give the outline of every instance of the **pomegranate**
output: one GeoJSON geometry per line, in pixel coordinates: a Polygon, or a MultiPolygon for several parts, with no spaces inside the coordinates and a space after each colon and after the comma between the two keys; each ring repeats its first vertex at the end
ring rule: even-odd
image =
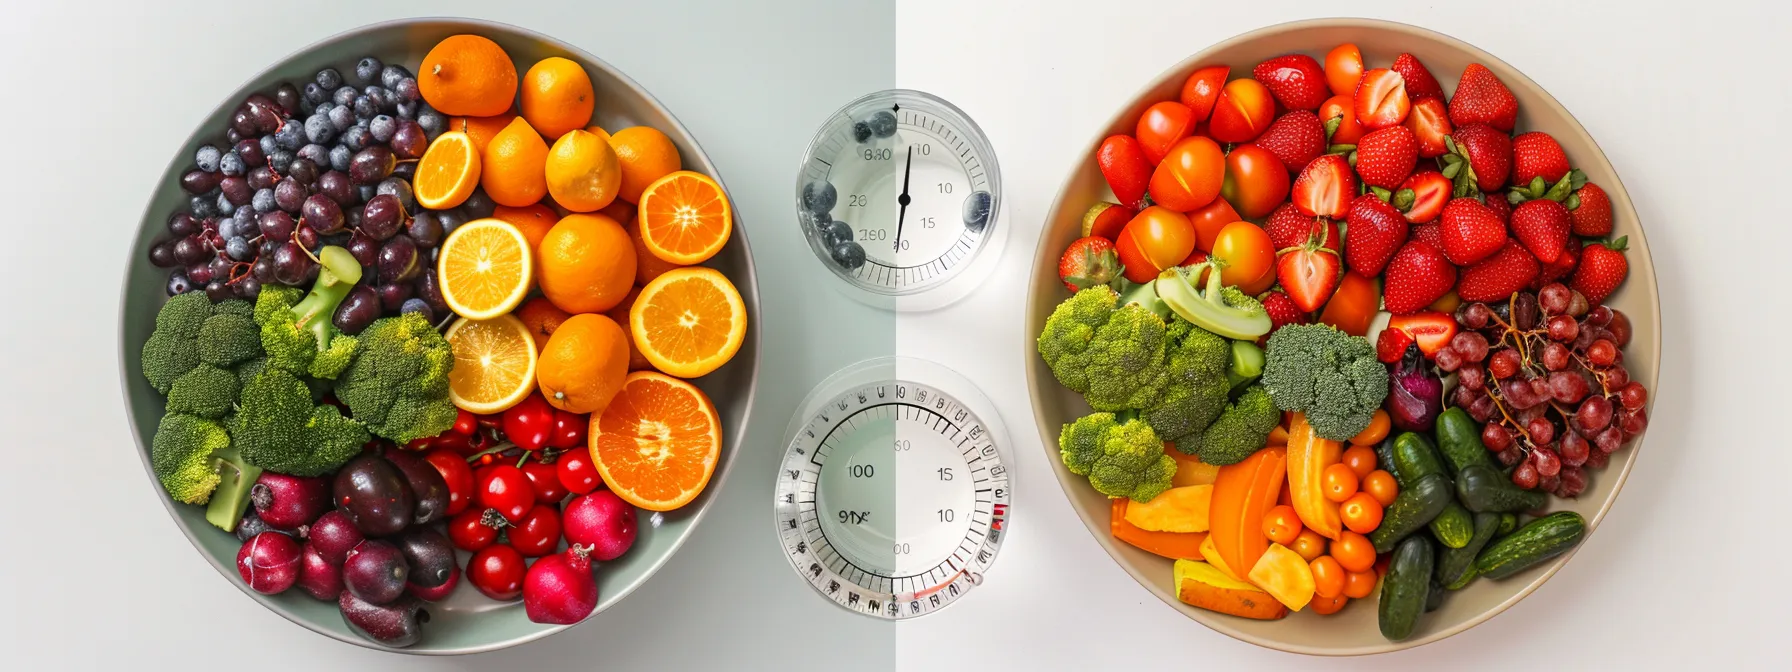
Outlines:
{"type": "Polygon", "coordinates": [[[362,542],[365,536],[354,525],[347,515],[339,511],[332,510],[319,517],[311,526],[308,537],[310,545],[315,547],[324,560],[339,566],[345,561],[349,551],[362,542]]]}
{"type": "Polygon", "coordinates": [[[327,561],[313,544],[305,544],[303,552],[302,561],[297,584],[299,588],[316,599],[335,602],[344,588],[341,566],[327,561]]]}
{"type": "Polygon", "coordinates": [[[637,534],[636,512],[634,507],[609,490],[602,490],[575,498],[567,505],[562,522],[565,537],[570,544],[588,547],[591,558],[601,561],[609,561],[621,556],[631,548],[637,534]]]}
{"type": "Polygon", "coordinates": [[[243,580],[255,591],[271,595],[283,592],[295,584],[299,577],[302,560],[302,549],[299,543],[291,537],[277,532],[270,531],[261,533],[242,545],[237,555],[237,567],[243,580]]]}
{"type": "Polygon", "coordinates": [[[581,546],[576,546],[564,552],[542,557],[529,567],[523,586],[523,602],[527,616],[533,622],[551,624],[574,624],[588,617],[595,608],[599,595],[587,549],[581,546]]]}
{"type": "Polygon", "coordinates": [[[258,516],[269,526],[284,530],[293,530],[313,522],[330,509],[330,483],[322,477],[305,478],[264,471],[250,491],[250,499],[258,516]]]}

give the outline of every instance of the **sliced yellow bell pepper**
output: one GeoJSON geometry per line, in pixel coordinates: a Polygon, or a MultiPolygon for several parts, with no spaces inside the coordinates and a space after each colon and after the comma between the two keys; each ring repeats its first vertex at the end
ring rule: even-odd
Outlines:
{"type": "Polygon", "coordinates": [[[1342,531],[1338,504],[1327,499],[1323,490],[1323,473],[1327,467],[1341,462],[1343,443],[1320,438],[1303,415],[1296,413],[1291,420],[1287,448],[1287,475],[1292,505],[1304,525],[1318,534],[1332,540],[1338,539],[1342,531]]]}

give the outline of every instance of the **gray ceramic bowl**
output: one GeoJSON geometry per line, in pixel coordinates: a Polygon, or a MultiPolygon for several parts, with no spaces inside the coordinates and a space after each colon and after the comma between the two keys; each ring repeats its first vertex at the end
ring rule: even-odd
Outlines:
{"type": "MultiPolygon", "coordinates": [[[[1441,608],[1422,617],[1417,631],[1406,641],[1388,642],[1378,632],[1374,597],[1361,599],[1333,617],[1302,612],[1278,621],[1255,621],[1199,609],[1177,601],[1169,561],[1113,539],[1109,532],[1110,502],[1061,465],[1056,442],[1062,425],[1090,410],[1082,399],[1059,384],[1037,354],[1033,340],[1057,303],[1067,297],[1055,269],[1062,250],[1079,235],[1082,215],[1094,201],[1114,200],[1096,166],[1093,150],[1106,135],[1133,132],[1139,114],[1154,102],[1175,99],[1188,74],[1209,64],[1230,64],[1233,78],[1248,76],[1253,65],[1276,55],[1300,51],[1321,60],[1329,49],[1343,42],[1357,43],[1369,67],[1387,67],[1400,52],[1412,52],[1452,92],[1463,68],[1472,61],[1487,66],[1511,89],[1519,102],[1518,129],[1547,131],[1561,143],[1571,162],[1610,194],[1615,219],[1613,236],[1629,236],[1629,280],[1606,302],[1630,316],[1634,333],[1624,359],[1632,378],[1655,390],[1660,358],[1660,313],[1656,280],[1642,226],[1617,174],[1586,130],[1545,90],[1511,66],[1484,51],[1446,35],[1403,24],[1365,19],[1324,19],[1276,25],[1240,35],[1203,50],[1160,74],[1120,108],[1086,145],[1091,149],[1073,166],[1047,218],[1036,254],[1027,315],[1026,367],[1039,436],[1062,487],[1085,524],[1114,560],[1153,594],[1191,618],[1232,637],[1266,647],[1305,654],[1354,655],[1391,651],[1422,645],[1459,633],[1496,615],[1538,588],[1572,557],[1573,551],[1501,581],[1480,580],[1449,595],[1441,608]]],[[[1643,446],[1641,437],[1620,449],[1606,469],[1590,472],[1588,489],[1572,502],[1552,498],[1551,509],[1578,511],[1595,528],[1614,501],[1643,446]]],[[[1581,543],[1602,543],[1595,535],[1581,543]]]]}
{"type": "MultiPolygon", "coordinates": [[[[368,54],[415,69],[425,53],[442,38],[459,33],[478,33],[502,45],[521,71],[544,57],[562,56],[580,63],[591,77],[598,99],[594,122],[609,130],[644,124],[664,131],[679,148],[685,168],[721,179],[693,136],[647,91],[604,61],[567,43],[514,26],[466,19],[421,19],[374,24],[325,39],[278,62],[223,99],[173,156],[144,212],[127,265],[120,312],[121,380],[137,445],[150,479],[147,448],[164,409],[164,399],[140,375],[140,348],[153,329],[154,316],[165,299],[166,271],[148,263],[148,249],[165,234],[165,220],[188,201],[176,181],[191,166],[196,148],[208,142],[221,142],[231,112],[250,92],[270,92],[283,80],[301,85],[326,65],[350,74],[356,60],[368,54]]],[[[684,508],[664,514],[641,513],[638,541],[626,556],[599,567],[600,611],[618,603],[661,567],[693,531],[720,488],[744,436],[758,376],[758,323],[752,318],[744,344],[732,362],[695,383],[714,400],[726,431],[720,464],[705,492],[684,508]]],[[[531,623],[518,603],[497,603],[462,585],[449,600],[431,606],[421,642],[402,652],[426,654],[458,654],[495,650],[542,638],[568,627],[531,623]]],[[[233,565],[240,542],[204,521],[203,508],[173,503],[156,485],[155,493],[178,527],[225,579],[271,610],[317,633],[369,648],[385,648],[350,631],[334,604],[317,601],[297,590],[270,597],[248,590],[233,565]]],[[[721,252],[705,264],[724,272],[739,289],[750,315],[757,319],[758,294],[748,241],[737,210],[733,237],[721,252]]]]}

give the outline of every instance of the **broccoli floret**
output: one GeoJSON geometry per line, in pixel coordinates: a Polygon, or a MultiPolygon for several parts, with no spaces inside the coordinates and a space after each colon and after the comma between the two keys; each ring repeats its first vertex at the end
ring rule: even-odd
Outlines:
{"type": "Polygon", "coordinates": [[[439,434],[452,426],[458,412],[448,396],[448,375],[454,364],[452,349],[439,332],[417,312],[377,320],[359,335],[359,353],[335,381],[334,393],[347,406],[352,416],[377,435],[403,444],[415,439],[439,434]]]}
{"type": "Polygon", "coordinates": [[[215,454],[230,446],[230,439],[224,428],[215,422],[192,415],[171,412],[163,417],[151,444],[151,461],[153,470],[169,495],[177,501],[190,504],[204,504],[208,502],[221,479],[215,465],[215,454]]]}
{"type": "Polygon", "coordinates": [[[1140,502],[1148,501],[1169,488],[1176,469],[1176,461],[1163,452],[1163,445],[1149,425],[1135,418],[1121,422],[1113,413],[1098,412],[1064,425],[1060,437],[1061,458],[1072,473],[1088,476],[1093,487],[1099,492],[1112,498],[1127,497],[1140,502]]]}
{"type": "Polygon", "coordinates": [[[1304,412],[1320,437],[1341,442],[1356,435],[1369,425],[1373,413],[1387,396],[1389,379],[1387,368],[1376,359],[1374,349],[1367,339],[1348,335],[1328,325],[1288,325],[1272,334],[1267,344],[1266,362],[1261,380],[1279,410],[1304,412]]]}
{"type": "MultiPolygon", "coordinates": [[[[220,367],[228,367],[261,356],[262,350],[258,326],[251,318],[235,308],[230,312],[219,312],[215,310],[214,314],[204,322],[198,334],[199,357],[201,361],[220,367]]],[[[241,300],[226,303],[248,304],[241,300]]]]}
{"type": "Polygon", "coordinates": [[[335,406],[315,403],[305,382],[284,369],[268,366],[251,378],[241,391],[238,408],[230,423],[230,434],[247,462],[267,470],[298,476],[318,476],[333,470],[357,455],[371,436],[360,423],[343,416],[335,406]]]}
{"type": "Polygon", "coordinates": [[[355,355],[356,339],[341,334],[332,324],[332,317],[337,307],[361,277],[361,266],[345,248],[327,245],[319,251],[320,267],[318,277],[309,293],[294,304],[295,292],[288,290],[270,292],[264,288],[253,311],[255,320],[259,327],[261,344],[273,366],[298,374],[322,378],[335,378],[355,355]]]}
{"type": "Polygon", "coordinates": [[[1265,446],[1267,438],[1280,422],[1282,413],[1274,404],[1268,392],[1260,385],[1251,385],[1206,428],[1200,441],[1199,456],[1203,463],[1222,466],[1240,462],[1265,446]]]}
{"type": "Polygon", "coordinates": [[[1060,383],[1075,392],[1084,393],[1089,387],[1086,353],[1097,332],[1118,306],[1118,295],[1105,285],[1082,290],[1059,304],[1047,321],[1037,340],[1037,350],[1060,383]]]}
{"type": "Polygon", "coordinates": [[[208,363],[202,363],[176,380],[169,390],[166,408],[169,414],[188,414],[209,419],[218,419],[230,412],[236,402],[239,386],[237,375],[233,372],[208,363]]]}
{"type": "Polygon", "coordinates": [[[1220,268],[1210,260],[1189,266],[1165,270],[1154,283],[1158,294],[1174,312],[1198,326],[1224,337],[1241,340],[1254,340],[1271,330],[1272,323],[1261,303],[1232,286],[1222,286],[1220,268]],[[1204,290],[1197,290],[1193,283],[1208,269],[1204,290]]]}
{"type": "Polygon", "coordinates": [[[1166,336],[1164,320],[1138,304],[1127,304],[1112,313],[1106,323],[1097,330],[1085,354],[1085,369],[1089,384],[1084,394],[1091,407],[1100,411],[1119,411],[1144,407],[1156,400],[1168,382],[1169,372],[1166,366],[1166,336]]]}
{"type": "Polygon", "coordinates": [[[142,372],[151,385],[160,392],[166,394],[175,381],[200,363],[200,349],[195,342],[204,324],[213,315],[213,306],[203,292],[189,292],[170,298],[157,313],[155,329],[142,347],[142,372]]]}
{"type": "Polygon", "coordinates": [[[1200,439],[1200,433],[1224,408],[1229,387],[1226,376],[1229,353],[1228,341],[1177,317],[1173,316],[1165,334],[1174,344],[1169,349],[1166,368],[1168,381],[1162,394],[1154,403],[1142,409],[1140,415],[1163,440],[1170,442],[1181,452],[1193,454],[1200,439]]]}

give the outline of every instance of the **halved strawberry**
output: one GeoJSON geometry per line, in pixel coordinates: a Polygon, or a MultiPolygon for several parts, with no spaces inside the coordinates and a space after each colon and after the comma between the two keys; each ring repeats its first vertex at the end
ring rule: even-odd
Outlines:
{"type": "Polygon", "coordinates": [[[1509,227],[1515,238],[1543,264],[1547,265],[1555,262],[1568,244],[1571,226],[1569,210],[1561,204],[1547,199],[1524,201],[1511,211],[1509,227]]]}
{"type": "Polygon", "coordinates": [[[1065,287],[1073,293],[1090,287],[1109,283],[1120,276],[1121,266],[1112,241],[1105,238],[1091,236],[1078,239],[1069,245],[1061,257],[1058,270],[1065,287]]]}
{"type": "Polygon", "coordinates": [[[1409,232],[1409,224],[1396,208],[1373,194],[1365,194],[1357,197],[1352,203],[1347,219],[1349,238],[1345,241],[1344,258],[1350,270],[1372,277],[1380,274],[1392,257],[1405,242],[1409,232]]]}
{"type": "Polygon", "coordinates": [[[1558,183],[1571,169],[1564,151],[1556,140],[1547,133],[1533,131],[1521,134],[1512,139],[1513,153],[1512,182],[1518,185],[1527,185],[1539,177],[1549,184],[1558,183]]]}
{"type": "Polygon", "coordinates": [[[1316,110],[1329,95],[1326,77],[1320,65],[1313,57],[1303,54],[1287,54],[1269,59],[1258,64],[1252,71],[1252,78],[1264,84],[1271,92],[1275,99],[1290,110],[1316,110]]]}
{"type": "Polygon", "coordinates": [[[1461,266],[1466,266],[1478,262],[1499,251],[1507,241],[1506,227],[1479,199],[1463,197],[1451,200],[1444,208],[1440,218],[1442,250],[1451,262],[1461,266]]]}
{"type": "Polygon", "coordinates": [[[1406,123],[1407,127],[1411,129],[1417,141],[1420,157],[1431,158],[1448,153],[1447,138],[1453,131],[1443,102],[1437,98],[1424,98],[1413,104],[1406,123]]]}
{"type": "Polygon", "coordinates": [[[1423,311],[1414,314],[1393,316],[1389,319],[1388,330],[1400,331],[1408,335],[1428,358],[1433,356],[1447,346],[1458,330],[1458,324],[1452,315],[1436,311],[1423,311]]]}
{"type": "Polygon", "coordinates": [[[1395,255],[1389,264],[1384,276],[1384,308],[1395,315],[1410,314],[1423,309],[1452,290],[1456,286],[1457,270],[1437,247],[1421,240],[1409,240],[1395,255]]]}
{"type": "Polygon", "coordinates": [[[1418,144],[1414,133],[1406,127],[1397,125],[1374,131],[1366,135],[1359,141],[1355,154],[1355,167],[1363,183],[1386,189],[1392,189],[1400,185],[1412,172],[1418,160],[1418,144]]]}
{"type": "Polygon", "coordinates": [[[1310,313],[1321,308],[1337,289],[1342,271],[1342,264],[1335,250],[1336,241],[1323,241],[1315,239],[1297,247],[1282,252],[1279,256],[1276,270],[1278,282],[1299,310],[1310,313]]]}
{"type": "Polygon", "coordinates": [[[1326,151],[1326,134],[1323,124],[1313,112],[1304,110],[1292,110],[1278,118],[1252,143],[1269,151],[1279,159],[1290,173],[1295,173],[1326,151]]]}
{"type": "Polygon", "coordinates": [[[1443,175],[1455,181],[1455,196],[1472,196],[1478,192],[1493,192],[1504,186],[1510,173],[1512,154],[1511,139],[1506,133],[1484,124],[1477,123],[1468,125],[1458,125],[1446,143],[1451,154],[1444,155],[1443,175]]]}
{"type": "Polygon", "coordinates": [[[1437,80],[1420,61],[1409,53],[1402,53],[1397,56],[1390,69],[1400,74],[1404,80],[1407,93],[1414,103],[1426,100],[1442,100],[1443,91],[1437,80]]]}
{"type": "Polygon", "coordinates": [[[1394,364],[1398,362],[1409,346],[1414,344],[1413,338],[1402,330],[1391,328],[1385,328],[1379,334],[1376,345],[1377,359],[1385,364],[1394,364]]]}
{"type": "Polygon", "coordinates": [[[1357,119],[1366,129],[1374,130],[1401,124],[1406,118],[1410,109],[1410,103],[1403,78],[1398,73],[1386,68],[1379,68],[1365,72],[1355,94],[1355,110],[1357,119]]]}
{"type": "Polygon", "coordinates": [[[1357,193],[1357,185],[1355,173],[1345,158],[1339,155],[1330,154],[1317,157],[1303,169],[1292,185],[1292,200],[1301,213],[1310,216],[1323,216],[1341,219],[1346,214],[1350,201],[1357,193]]]}
{"type": "Polygon", "coordinates": [[[1463,270],[1457,291],[1462,300],[1486,302],[1507,300],[1514,293],[1526,288],[1540,274],[1540,266],[1536,258],[1515,240],[1508,240],[1495,254],[1463,270]]]}
{"type": "Polygon", "coordinates": [[[1320,237],[1333,242],[1334,247],[1341,238],[1337,223],[1329,218],[1304,215],[1290,202],[1285,202],[1268,216],[1263,226],[1275,250],[1280,250],[1299,245],[1311,238],[1320,237]]]}
{"type": "Polygon", "coordinates": [[[1448,106],[1452,123],[1459,127],[1479,123],[1487,124],[1502,131],[1510,132],[1514,128],[1517,111],[1517,100],[1510,90],[1487,68],[1477,63],[1471,63],[1465,69],[1458,83],[1455,93],[1448,106]]]}
{"type": "Polygon", "coordinates": [[[1448,178],[1435,171],[1415,172],[1407,179],[1396,192],[1394,200],[1396,207],[1405,206],[1403,212],[1407,221],[1417,224],[1429,223],[1437,219],[1446,204],[1452,197],[1453,186],[1448,178]]]}
{"type": "Polygon", "coordinates": [[[1566,204],[1570,209],[1573,234],[1585,237],[1602,237],[1610,234],[1613,226],[1613,213],[1610,199],[1604,190],[1596,184],[1587,183],[1568,199],[1566,204]]]}
{"type": "Polygon", "coordinates": [[[1580,263],[1573,276],[1570,286],[1584,295],[1590,304],[1599,305],[1624,281],[1628,271],[1628,263],[1623,253],[1627,246],[1627,237],[1621,237],[1613,241],[1591,243],[1582,249],[1580,263]]]}

